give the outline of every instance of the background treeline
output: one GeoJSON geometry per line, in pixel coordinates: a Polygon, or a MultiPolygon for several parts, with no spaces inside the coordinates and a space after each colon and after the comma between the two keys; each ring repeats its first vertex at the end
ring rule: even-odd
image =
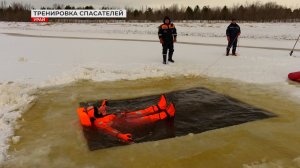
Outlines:
{"type": "Polygon", "coordinates": [[[32,6],[28,4],[14,3],[13,3],[9,5],[4,1],[1,1],[0,4],[0,20],[3,21],[30,21],[31,12],[30,11],[32,8],[32,6]]]}
{"type": "MultiPolygon", "coordinates": [[[[154,8],[148,7],[139,9],[127,8],[127,16],[126,21],[134,20],[137,21],[160,21],[163,16],[169,16],[177,21],[182,20],[213,20],[218,21],[225,20],[229,20],[233,18],[243,21],[270,22],[296,22],[300,21],[300,9],[293,9],[282,6],[277,4],[273,2],[263,3],[256,2],[251,4],[241,5],[237,5],[230,7],[225,6],[223,7],[216,7],[212,8],[208,6],[202,6],[197,5],[193,7],[190,6],[186,7],[180,7],[176,4],[169,7],[154,8]]],[[[14,3],[8,5],[4,0],[0,4],[0,21],[30,21],[30,10],[34,8],[30,4],[14,3]]],[[[52,7],[43,7],[40,9],[96,9],[92,6],[78,7],[67,5],[54,4],[52,7]]],[[[71,19],[52,19],[52,21],[71,21],[71,19]]],[[[103,7],[100,9],[112,9],[107,7],[103,7]]],[[[104,19],[92,19],[95,21],[104,19]]],[[[78,19],[81,20],[89,20],[87,19],[78,19]]]]}
{"type": "Polygon", "coordinates": [[[229,20],[233,18],[244,21],[270,22],[271,21],[300,21],[300,8],[293,10],[289,8],[281,6],[273,2],[262,4],[258,2],[253,4],[243,5],[237,5],[230,7],[225,6],[221,8],[222,7],[218,7],[210,8],[209,6],[205,6],[201,7],[198,5],[194,7],[183,7],[179,8],[178,5],[172,5],[171,7],[167,8],[164,7],[159,9],[147,8],[144,10],[128,9],[128,18],[133,19],[140,20],[157,20],[161,18],[166,15],[177,20],[229,20]]]}

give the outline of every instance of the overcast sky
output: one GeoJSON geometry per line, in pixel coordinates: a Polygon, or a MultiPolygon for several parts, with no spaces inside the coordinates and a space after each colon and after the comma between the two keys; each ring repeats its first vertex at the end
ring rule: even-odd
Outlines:
{"type": "MultiPolygon", "coordinates": [[[[52,7],[52,5],[56,3],[61,4],[69,4],[75,6],[79,6],[92,5],[96,7],[105,6],[109,6],[121,8],[128,7],[139,8],[147,6],[150,7],[159,7],[164,5],[167,7],[173,4],[177,4],[180,6],[193,6],[198,5],[201,7],[207,5],[211,7],[219,6],[223,6],[225,5],[230,6],[238,4],[244,4],[249,3],[256,2],[256,0],[5,0],[9,5],[12,2],[16,2],[29,3],[35,7],[35,8],[39,8],[42,6],[52,7]]],[[[278,4],[293,8],[300,8],[300,0],[260,0],[260,2],[264,2],[263,3],[271,1],[273,2],[277,2],[278,4]]],[[[4,0],[0,0],[0,1],[4,1],[4,0]]]]}

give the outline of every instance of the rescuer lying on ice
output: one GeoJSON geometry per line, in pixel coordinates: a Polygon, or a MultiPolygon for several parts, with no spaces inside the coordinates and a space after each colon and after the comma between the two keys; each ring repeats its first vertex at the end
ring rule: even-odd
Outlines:
{"type": "Polygon", "coordinates": [[[122,119],[126,121],[126,122],[136,124],[136,125],[153,123],[162,120],[174,117],[175,113],[175,108],[173,103],[171,103],[167,107],[167,102],[165,97],[166,96],[162,95],[157,105],[151,106],[145,109],[131,112],[124,112],[116,114],[107,114],[106,110],[107,108],[107,100],[103,100],[101,107],[92,106],[86,107],[88,108],[81,107],[76,110],[79,116],[81,124],[84,126],[91,126],[93,125],[102,130],[106,133],[119,139],[125,142],[129,142],[133,141],[131,133],[122,133],[112,127],[115,120],[122,119]]]}

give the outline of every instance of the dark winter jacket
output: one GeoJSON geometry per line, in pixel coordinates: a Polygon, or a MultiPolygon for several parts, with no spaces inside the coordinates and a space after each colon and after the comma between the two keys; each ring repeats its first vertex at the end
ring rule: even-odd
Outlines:
{"type": "Polygon", "coordinates": [[[231,38],[236,38],[239,34],[240,36],[241,31],[239,25],[237,24],[232,23],[227,27],[226,34],[226,35],[230,37],[231,38]]]}
{"type": "Polygon", "coordinates": [[[165,42],[163,43],[173,43],[173,40],[176,39],[177,35],[177,32],[174,24],[172,23],[166,24],[165,21],[167,19],[171,20],[167,17],[166,16],[163,22],[165,22],[161,25],[159,27],[158,35],[160,39],[161,39],[165,42]]]}

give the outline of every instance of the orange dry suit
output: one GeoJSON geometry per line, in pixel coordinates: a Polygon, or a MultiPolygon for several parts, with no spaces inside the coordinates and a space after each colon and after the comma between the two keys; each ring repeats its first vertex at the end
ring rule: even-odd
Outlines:
{"type": "Polygon", "coordinates": [[[162,95],[158,104],[157,105],[148,107],[148,108],[131,112],[124,112],[119,114],[121,115],[115,114],[106,114],[106,108],[107,100],[104,100],[100,108],[95,107],[91,106],[85,109],[84,107],[80,107],[77,111],[80,118],[80,121],[83,126],[92,126],[92,123],[98,128],[110,135],[116,137],[121,140],[125,142],[129,142],[133,141],[130,133],[124,134],[117,130],[111,127],[114,120],[118,118],[124,118],[127,122],[139,124],[144,124],[151,123],[168,118],[174,117],[175,113],[175,108],[173,103],[170,103],[167,108],[167,103],[166,99],[164,95],[162,95]]]}

